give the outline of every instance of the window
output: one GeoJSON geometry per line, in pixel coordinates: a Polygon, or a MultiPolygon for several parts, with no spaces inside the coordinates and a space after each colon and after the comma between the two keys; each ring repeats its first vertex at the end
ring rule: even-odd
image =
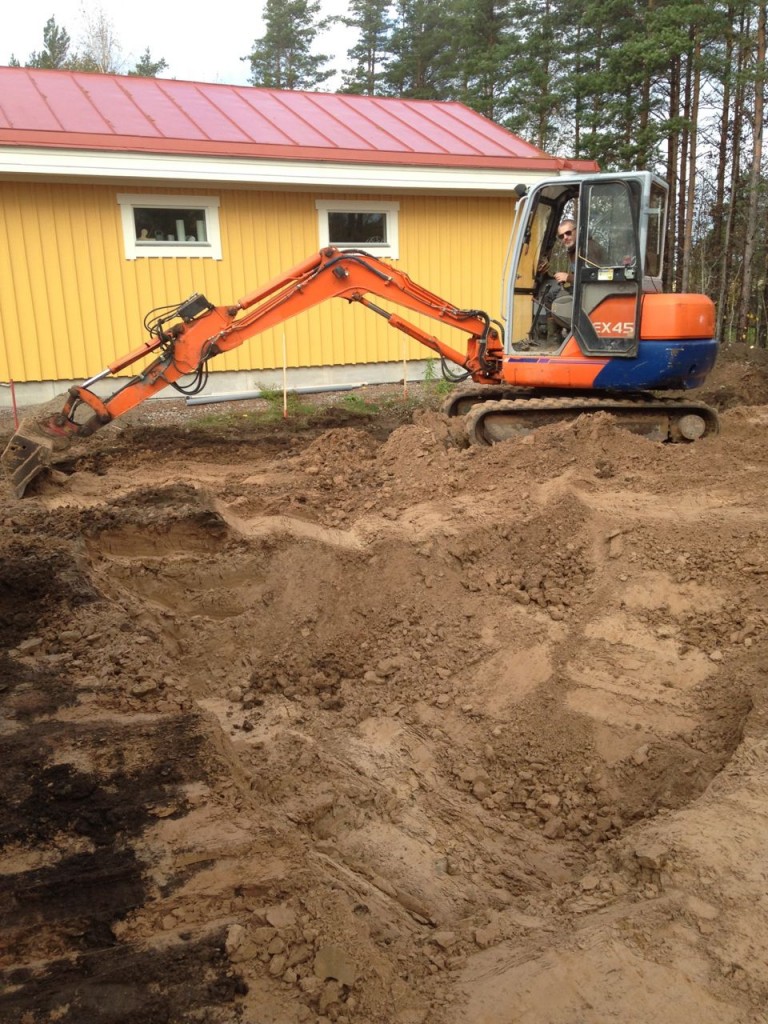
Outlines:
{"type": "Polygon", "coordinates": [[[376,255],[397,259],[399,254],[398,225],[399,203],[368,201],[343,201],[317,200],[315,205],[318,211],[320,247],[331,245],[340,248],[358,248],[370,251],[376,255]]]}
{"type": "Polygon", "coordinates": [[[645,263],[644,274],[653,278],[661,276],[662,272],[665,227],[664,220],[667,196],[665,190],[655,182],[651,184],[651,192],[648,213],[648,222],[645,263]]]}
{"type": "Polygon", "coordinates": [[[606,267],[637,267],[637,243],[634,212],[639,197],[626,182],[614,181],[591,186],[589,191],[588,224],[588,246],[586,256],[588,264],[606,267]]]}
{"type": "Polygon", "coordinates": [[[131,260],[146,257],[197,258],[221,259],[221,249],[218,212],[219,198],[214,196],[120,195],[116,197],[121,210],[125,252],[126,258],[131,260]]]}

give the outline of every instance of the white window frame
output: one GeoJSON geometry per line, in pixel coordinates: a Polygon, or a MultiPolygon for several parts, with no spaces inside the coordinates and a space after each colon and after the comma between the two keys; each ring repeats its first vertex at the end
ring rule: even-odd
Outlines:
{"type": "Polygon", "coordinates": [[[219,213],[219,196],[161,195],[139,194],[117,194],[117,201],[121,211],[125,256],[129,260],[145,258],[204,258],[218,260],[222,259],[219,213]],[[164,241],[142,242],[136,240],[134,210],[138,208],[186,209],[199,207],[205,211],[207,242],[184,242],[164,241]]]}
{"type": "Polygon", "coordinates": [[[362,248],[377,256],[393,259],[399,259],[399,202],[382,202],[372,199],[364,201],[336,200],[316,200],[315,204],[318,214],[318,232],[321,249],[334,243],[339,249],[362,248]],[[338,212],[385,213],[387,221],[387,243],[353,244],[345,245],[330,242],[329,214],[338,212]]]}

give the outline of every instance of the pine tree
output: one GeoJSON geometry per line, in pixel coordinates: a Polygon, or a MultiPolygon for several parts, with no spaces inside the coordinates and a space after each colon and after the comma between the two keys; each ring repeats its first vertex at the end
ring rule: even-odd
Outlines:
{"type": "Polygon", "coordinates": [[[44,49],[39,52],[33,52],[26,63],[26,67],[49,69],[55,69],[67,66],[71,41],[70,37],[66,30],[57,25],[54,16],[46,22],[43,32],[44,49]]]}
{"type": "Polygon", "coordinates": [[[450,0],[397,0],[395,24],[390,37],[388,58],[382,81],[385,93],[402,97],[438,100],[453,98],[460,75],[457,50],[459,42],[456,4],[450,0]]]}
{"type": "MultiPolygon", "coordinates": [[[[569,48],[567,81],[574,111],[578,111],[577,131],[580,155],[597,160],[606,170],[646,165],[649,154],[639,154],[639,126],[648,124],[649,100],[646,85],[655,70],[648,67],[649,30],[645,0],[585,0],[581,10],[578,46],[569,48]]],[[[664,134],[661,129],[659,135],[645,144],[652,150],[664,134]]],[[[665,59],[668,67],[671,57],[667,52],[665,59]]]]}
{"type": "Polygon", "coordinates": [[[461,71],[461,83],[457,98],[479,112],[492,119],[500,119],[508,105],[506,101],[512,69],[511,57],[515,44],[514,31],[515,11],[514,5],[496,0],[459,0],[457,9],[459,30],[458,35],[459,49],[457,54],[461,71]]]}
{"type": "Polygon", "coordinates": [[[345,26],[357,29],[359,34],[357,43],[348,51],[347,55],[353,66],[343,73],[342,92],[372,95],[377,92],[383,76],[383,58],[387,51],[392,25],[390,14],[392,5],[390,0],[349,0],[349,17],[342,19],[345,26]]]}
{"type": "Polygon", "coordinates": [[[666,146],[682,144],[673,162],[675,168],[686,145],[685,133],[695,102],[695,84],[705,69],[707,50],[714,38],[725,33],[718,6],[707,0],[582,0],[577,44],[570,49],[569,78],[577,120],[578,154],[596,159],[606,169],[654,167],[663,159],[666,146]]]}
{"type": "Polygon", "coordinates": [[[160,73],[170,67],[163,57],[158,60],[154,60],[151,55],[149,47],[147,47],[139,60],[136,64],[133,70],[128,71],[128,76],[149,77],[155,77],[160,73]]]}
{"type": "MultiPolygon", "coordinates": [[[[110,20],[101,8],[95,8],[86,16],[85,27],[81,41],[82,51],[76,52],[71,51],[71,39],[66,29],[57,25],[54,17],[47,21],[43,31],[44,50],[31,54],[25,65],[32,68],[59,69],[95,73],[120,73],[125,62],[110,20]]],[[[169,66],[164,59],[153,60],[148,46],[140,59],[128,74],[152,78],[169,66]]],[[[9,61],[9,66],[17,67],[22,66],[13,55],[9,61]]]]}
{"type": "Polygon", "coordinates": [[[281,89],[312,90],[334,75],[333,69],[325,69],[329,57],[312,53],[312,47],[325,24],[318,19],[320,0],[266,0],[264,14],[265,34],[254,41],[252,52],[245,58],[251,65],[250,84],[281,89]]]}
{"type": "Polygon", "coordinates": [[[542,149],[570,148],[570,140],[565,133],[563,122],[570,92],[567,76],[568,41],[575,32],[571,16],[574,3],[565,4],[564,0],[517,0],[512,9],[511,36],[508,61],[509,83],[504,104],[508,113],[503,118],[505,125],[542,149]]]}

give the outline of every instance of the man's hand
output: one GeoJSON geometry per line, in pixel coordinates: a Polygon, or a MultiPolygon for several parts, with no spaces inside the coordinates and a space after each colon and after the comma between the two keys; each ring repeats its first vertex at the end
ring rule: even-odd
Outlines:
{"type": "Polygon", "coordinates": [[[571,283],[572,278],[570,273],[566,272],[556,272],[553,276],[556,281],[565,286],[571,283]]]}

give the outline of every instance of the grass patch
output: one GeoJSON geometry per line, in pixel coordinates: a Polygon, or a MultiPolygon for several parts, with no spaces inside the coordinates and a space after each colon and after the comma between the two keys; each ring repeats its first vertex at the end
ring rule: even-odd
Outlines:
{"type": "Polygon", "coordinates": [[[260,430],[271,436],[277,433],[293,434],[328,429],[334,426],[359,426],[382,435],[411,420],[416,411],[440,409],[446,394],[450,393],[452,385],[434,377],[421,383],[412,384],[406,389],[389,387],[383,393],[375,390],[346,391],[331,395],[299,395],[294,392],[287,395],[285,416],[283,391],[280,387],[257,385],[261,396],[246,409],[238,402],[218,405],[206,411],[198,410],[184,429],[212,437],[216,435],[230,439],[257,435],[260,430]]]}
{"type": "Polygon", "coordinates": [[[381,411],[381,405],[368,400],[360,394],[350,392],[343,395],[337,404],[342,407],[347,411],[352,413],[366,416],[375,415],[381,411]]]}
{"type": "Polygon", "coordinates": [[[230,427],[243,421],[244,415],[231,411],[221,412],[221,411],[200,414],[190,423],[195,429],[206,430],[213,430],[230,427]]]}
{"type": "Polygon", "coordinates": [[[282,419],[285,411],[288,416],[311,416],[316,410],[315,406],[307,402],[303,402],[300,395],[289,391],[285,397],[282,388],[272,385],[257,385],[262,399],[268,405],[264,415],[267,420],[282,419]]]}
{"type": "Polygon", "coordinates": [[[425,397],[426,402],[435,406],[440,405],[454,389],[455,384],[445,379],[442,375],[438,374],[437,367],[437,361],[433,359],[428,359],[425,367],[424,380],[425,397]]]}

